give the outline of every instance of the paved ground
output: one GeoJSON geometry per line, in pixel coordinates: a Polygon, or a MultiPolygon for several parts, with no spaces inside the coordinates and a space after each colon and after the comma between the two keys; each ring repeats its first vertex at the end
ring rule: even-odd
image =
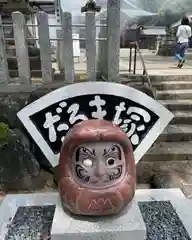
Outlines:
{"type": "MultiPolygon", "coordinates": [[[[182,69],[178,69],[176,68],[177,64],[177,60],[173,57],[163,57],[155,55],[156,54],[149,50],[141,50],[142,55],[144,59],[148,72],[149,75],[192,75],[192,53],[188,53],[186,57],[188,59],[182,69]]],[[[120,52],[120,73],[129,73],[128,71],[129,53],[129,49],[121,49],[120,52]]],[[[76,58],[75,61],[75,71],[77,74],[86,73],[86,57],[84,52],[81,52],[81,55],[79,59],[79,63],[76,58]]],[[[142,74],[143,69],[141,61],[137,55],[136,72],[136,74],[142,74]]],[[[57,70],[55,71],[58,72],[57,65],[56,63],[53,63],[53,67],[57,70]]],[[[133,70],[133,65],[132,68],[133,70]]]]}
{"type": "MultiPolygon", "coordinates": [[[[141,50],[147,70],[149,75],[187,75],[192,74],[192,60],[187,60],[185,65],[184,65],[182,69],[180,69],[176,68],[177,64],[177,60],[173,57],[163,57],[155,55],[152,51],[146,50],[141,50]]],[[[127,50],[123,50],[122,52],[121,50],[120,70],[124,70],[127,67],[129,59],[127,56],[129,56],[127,50]]],[[[143,68],[139,56],[137,57],[136,72],[137,73],[142,73],[143,68]]],[[[190,57],[189,53],[186,58],[190,58],[190,57]]]]}

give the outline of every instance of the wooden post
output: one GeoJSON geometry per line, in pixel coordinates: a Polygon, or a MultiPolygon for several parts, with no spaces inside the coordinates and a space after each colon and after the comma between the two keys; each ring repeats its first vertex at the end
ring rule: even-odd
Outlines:
{"type": "Polygon", "coordinates": [[[6,52],[5,44],[4,33],[2,23],[1,14],[0,16],[0,84],[5,84],[6,86],[9,82],[9,74],[7,61],[6,52]]]}
{"type": "Polygon", "coordinates": [[[30,64],[29,60],[28,47],[26,37],[26,25],[25,18],[23,14],[17,11],[12,13],[12,17],[14,33],[15,44],[16,48],[16,52],[18,67],[20,82],[21,84],[28,85],[31,83],[31,79],[30,64]]]}
{"type": "Polygon", "coordinates": [[[52,81],[52,65],[51,52],[51,48],[49,32],[48,18],[48,14],[44,12],[38,12],[37,17],[38,25],[39,43],[40,47],[41,65],[42,75],[42,79],[44,83],[51,83],[52,81]]]}
{"type": "Polygon", "coordinates": [[[96,33],[95,16],[95,12],[89,11],[85,13],[85,24],[86,42],[86,54],[87,70],[88,80],[91,81],[96,81],[96,33]]]}
{"type": "Polygon", "coordinates": [[[107,20],[108,32],[107,36],[108,40],[108,80],[114,82],[120,81],[119,80],[119,64],[120,58],[119,60],[120,52],[120,0],[108,0],[107,5],[107,20]]]}
{"type": "Polygon", "coordinates": [[[62,15],[62,27],[63,45],[62,47],[63,51],[63,55],[64,65],[65,71],[64,69],[65,77],[65,82],[68,83],[73,83],[74,81],[74,68],[73,53],[73,49],[72,30],[72,18],[71,13],[67,12],[64,12],[62,15]]]}

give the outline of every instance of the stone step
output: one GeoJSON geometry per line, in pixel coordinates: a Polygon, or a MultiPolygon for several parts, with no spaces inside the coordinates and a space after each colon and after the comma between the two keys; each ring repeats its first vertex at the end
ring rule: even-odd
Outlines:
{"type": "Polygon", "coordinates": [[[190,75],[151,75],[149,76],[152,83],[152,84],[158,82],[156,83],[163,82],[168,81],[166,82],[173,81],[192,81],[192,75],[188,74],[190,75]]]}
{"type": "MultiPolygon", "coordinates": [[[[41,61],[40,57],[36,56],[37,57],[32,56],[34,57],[29,57],[30,61],[30,69],[36,70],[40,70],[41,68],[41,61]]],[[[7,59],[8,63],[8,68],[11,70],[17,70],[18,66],[17,68],[17,58],[13,56],[9,56],[7,59]]]]}
{"type": "Polygon", "coordinates": [[[174,117],[172,121],[171,120],[171,124],[187,124],[192,125],[192,111],[172,111],[172,112],[174,115],[174,117]]]}
{"type": "MultiPolygon", "coordinates": [[[[182,163],[182,165],[185,167],[181,167],[181,161],[179,164],[175,162],[170,163],[170,166],[166,164],[164,164],[166,170],[161,171],[154,171],[154,174],[151,179],[151,188],[155,188],[158,189],[162,188],[164,189],[173,188],[177,188],[181,189],[186,198],[192,198],[192,183],[191,172],[192,174],[191,168],[191,164],[185,163],[191,161],[186,161],[182,163]],[[171,166],[173,165],[177,165],[179,165],[175,167],[177,168],[173,170],[171,166]]],[[[162,165],[162,161],[158,163],[162,165]]]]}
{"type": "MultiPolygon", "coordinates": [[[[15,45],[15,41],[13,37],[9,36],[5,37],[10,39],[6,39],[6,45],[15,45]]],[[[30,45],[35,45],[36,44],[36,40],[31,39],[27,39],[27,44],[30,45]]]]}
{"type": "Polygon", "coordinates": [[[160,91],[156,91],[156,98],[160,100],[164,100],[173,99],[177,100],[180,99],[192,99],[192,89],[183,89],[179,90],[168,90],[160,91]]]}
{"type": "Polygon", "coordinates": [[[192,81],[160,81],[162,82],[157,82],[153,83],[153,87],[158,90],[171,90],[175,89],[173,90],[188,89],[192,89],[192,81]]]}
{"type": "MultiPolygon", "coordinates": [[[[37,56],[40,56],[40,49],[36,47],[32,46],[28,46],[28,52],[29,56],[35,56],[33,57],[37,56]]],[[[14,56],[15,58],[16,54],[16,49],[15,45],[8,45],[6,51],[9,56],[14,56]]]]}
{"type": "MultiPolygon", "coordinates": [[[[31,70],[31,77],[36,78],[41,78],[42,77],[42,73],[41,70],[31,70]]],[[[18,70],[9,70],[9,75],[11,78],[15,78],[19,76],[18,70]]]]}
{"type": "Polygon", "coordinates": [[[173,142],[175,143],[169,142],[164,142],[162,143],[158,143],[153,145],[150,149],[145,155],[142,160],[143,161],[154,161],[152,162],[159,161],[177,161],[188,160],[192,160],[192,142],[173,142]]]}
{"type": "MultiPolygon", "coordinates": [[[[151,75],[149,76],[152,83],[153,84],[161,82],[163,82],[168,81],[166,82],[175,81],[192,81],[192,75],[188,74],[190,75],[151,75]]],[[[142,81],[146,82],[146,76],[145,76],[141,74],[135,74],[137,75],[129,74],[120,74],[123,79],[124,77],[124,81],[125,81],[129,82],[130,80],[133,81],[142,81]]]]}
{"type": "Polygon", "coordinates": [[[171,111],[182,110],[191,110],[192,108],[192,100],[190,99],[179,99],[177,100],[160,100],[159,102],[171,111]]]}
{"type": "Polygon", "coordinates": [[[192,141],[192,125],[168,125],[168,126],[159,137],[157,140],[158,143],[163,142],[173,142],[188,141],[192,141]]]}
{"type": "Polygon", "coordinates": [[[142,183],[144,184],[140,183],[137,183],[136,185],[136,189],[151,189],[151,185],[146,183],[147,184],[142,183]]]}

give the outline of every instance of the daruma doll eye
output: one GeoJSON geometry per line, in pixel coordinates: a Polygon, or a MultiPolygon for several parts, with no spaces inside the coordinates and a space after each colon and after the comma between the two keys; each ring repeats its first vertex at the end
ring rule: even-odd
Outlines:
{"type": "Polygon", "coordinates": [[[112,166],[115,164],[115,159],[113,158],[108,158],[106,161],[107,165],[112,166]]]}
{"type": "Polygon", "coordinates": [[[86,167],[92,167],[93,163],[91,159],[86,159],[84,160],[83,161],[83,165],[86,167]]]}

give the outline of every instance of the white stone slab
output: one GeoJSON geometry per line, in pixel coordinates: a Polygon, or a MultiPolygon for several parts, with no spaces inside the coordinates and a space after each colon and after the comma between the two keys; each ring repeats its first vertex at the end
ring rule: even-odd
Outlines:
{"type": "Polygon", "coordinates": [[[57,192],[46,192],[46,193],[26,194],[11,194],[6,196],[1,203],[0,208],[0,239],[4,240],[6,235],[8,231],[7,224],[10,224],[10,220],[14,217],[18,207],[23,206],[32,206],[39,205],[37,206],[44,205],[55,205],[57,202],[59,197],[57,192]]]}
{"type": "Polygon", "coordinates": [[[149,201],[170,201],[173,207],[178,215],[189,235],[192,239],[192,201],[189,201],[191,200],[185,198],[185,196],[179,188],[174,188],[170,189],[145,189],[140,189],[136,191],[135,200],[137,202],[142,201],[140,202],[149,201]]]}
{"type": "Polygon", "coordinates": [[[136,190],[135,199],[137,201],[154,201],[152,200],[159,201],[171,201],[171,202],[177,199],[178,200],[180,200],[185,199],[186,201],[185,195],[183,193],[179,188],[171,188],[167,189],[138,189],[136,190]]]}
{"type": "Polygon", "coordinates": [[[100,218],[91,218],[93,217],[86,218],[82,218],[77,217],[75,218],[66,214],[63,210],[59,199],[58,203],[56,207],[55,215],[53,221],[51,233],[51,240],[64,240],[62,239],[70,240],[117,240],[121,239],[122,240],[133,239],[140,240],[144,240],[146,236],[146,227],[141,214],[138,205],[134,200],[119,216],[100,218]]]}

